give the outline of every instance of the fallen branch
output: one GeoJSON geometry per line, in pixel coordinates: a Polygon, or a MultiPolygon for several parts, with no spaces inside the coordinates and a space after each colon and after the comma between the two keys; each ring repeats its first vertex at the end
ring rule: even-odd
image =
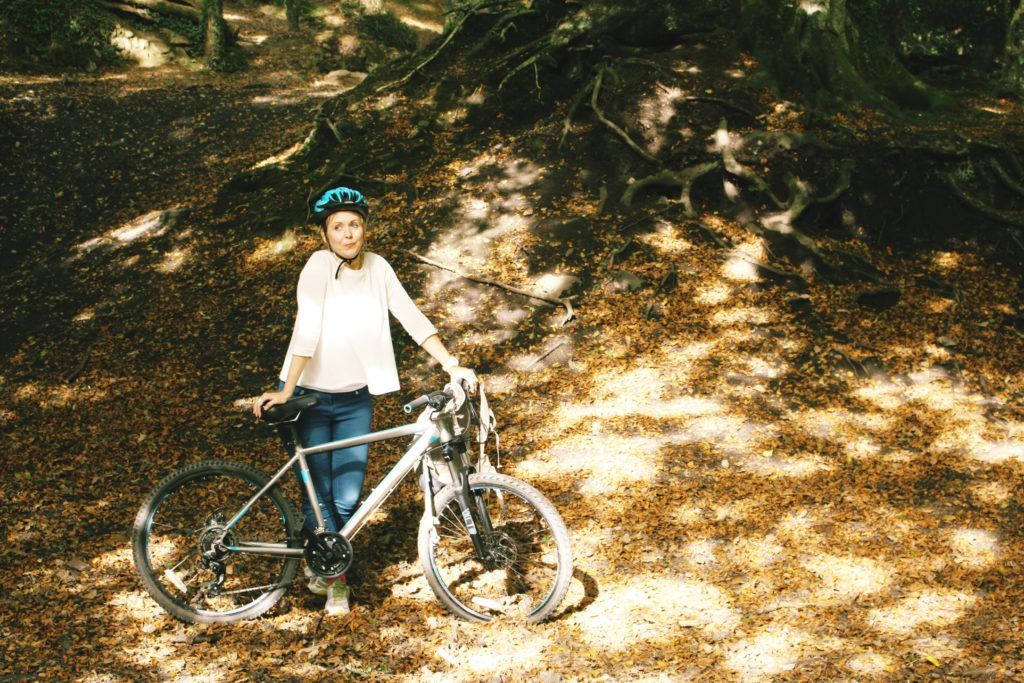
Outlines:
{"type": "Polygon", "coordinates": [[[83,372],[89,360],[92,349],[96,342],[94,341],[90,343],[83,353],[80,361],[77,367],[63,377],[64,384],[70,384],[83,372]]]}
{"type": "Polygon", "coordinates": [[[598,119],[625,141],[626,144],[643,158],[648,161],[657,165],[661,165],[658,159],[635,143],[627,133],[613,122],[608,119],[600,109],[597,102],[604,74],[606,69],[601,67],[598,72],[592,92],[591,99],[591,106],[598,119]]]}
{"type": "Polygon", "coordinates": [[[677,172],[666,169],[636,181],[629,185],[620,200],[626,207],[630,206],[636,193],[650,186],[680,187],[680,200],[684,206],[686,216],[692,218],[696,217],[690,194],[692,185],[696,180],[719,167],[718,161],[713,161],[688,167],[681,172],[677,172]]]}
{"type": "Polygon", "coordinates": [[[565,341],[561,341],[556,345],[532,362],[525,370],[527,371],[533,368],[537,364],[553,353],[555,351],[565,345],[567,343],[565,341]]]}
{"type": "Polygon", "coordinates": [[[574,311],[569,298],[557,298],[518,288],[492,279],[466,274],[455,268],[438,262],[406,249],[405,253],[425,264],[453,273],[467,280],[500,288],[510,292],[555,305],[565,307],[567,314],[561,325],[565,325],[574,318],[574,311]]]}
{"type": "Polygon", "coordinates": [[[699,220],[688,224],[694,226],[719,247],[723,249],[728,249],[734,246],[719,234],[719,233],[708,226],[702,221],[699,220]]]}

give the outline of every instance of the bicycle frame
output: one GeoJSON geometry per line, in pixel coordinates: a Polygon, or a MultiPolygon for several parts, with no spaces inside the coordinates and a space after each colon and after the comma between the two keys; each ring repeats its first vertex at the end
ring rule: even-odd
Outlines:
{"type": "MultiPolygon", "coordinates": [[[[355,437],[335,441],[304,449],[296,439],[295,453],[279,470],[262,489],[251,498],[224,527],[224,531],[229,530],[242,519],[256,501],[264,495],[298,462],[303,489],[310,502],[317,525],[317,533],[324,530],[324,522],[317,495],[311,480],[306,457],[328,451],[409,436],[418,436],[399,460],[370,493],[339,533],[349,540],[353,538],[401,482],[416,466],[432,442],[441,437],[436,424],[430,418],[431,408],[426,408],[416,422],[355,437]]],[[[265,555],[303,557],[303,548],[292,548],[283,543],[242,543],[226,547],[229,551],[265,555]]]]}

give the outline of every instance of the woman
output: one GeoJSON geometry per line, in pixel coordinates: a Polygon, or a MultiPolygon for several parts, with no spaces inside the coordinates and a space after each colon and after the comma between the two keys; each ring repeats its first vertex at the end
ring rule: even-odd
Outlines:
{"type": "MultiPolygon", "coordinates": [[[[298,309],[291,339],[279,379],[278,391],[263,393],[253,404],[254,415],[297,394],[316,393],[321,399],[318,406],[303,412],[296,426],[303,446],[308,447],[368,433],[371,429],[371,397],[400,389],[387,312],[391,311],[411,337],[442,365],[453,381],[466,380],[472,385],[477,381],[473,370],[463,367],[444,347],[435,328],[411,300],[386,259],[365,250],[368,203],[360,192],[343,186],[325,191],[317,201],[312,214],[327,248],[313,253],[301,271],[297,288],[298,309]]],[[[367,464],[368,444],[310,456],[308,463],[327,531],[338,532],[358,506],[367,464]]],[[[327,596],[326,610],[330,614],[348,613],[349,591],[344,575],[328,580],[313,576],[308,587],[315,593],[327,596]]],[[[303,502],[306,524],[312,530],[316,520],[307,502],[303,502]]]]}

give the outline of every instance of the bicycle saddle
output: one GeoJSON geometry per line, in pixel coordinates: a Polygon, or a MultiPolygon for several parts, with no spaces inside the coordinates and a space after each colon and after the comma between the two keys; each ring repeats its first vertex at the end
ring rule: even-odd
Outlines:
{"type": "Polygon", "coordinates": [[[291,421],[296,419],[301,411],[315,406],[319,404],[319,397],[313,394],[308,394],[291,398],[284,403],[275,405],[264,411],[261,416],[261,419],[269,423],[279,423],[291,421]]]}

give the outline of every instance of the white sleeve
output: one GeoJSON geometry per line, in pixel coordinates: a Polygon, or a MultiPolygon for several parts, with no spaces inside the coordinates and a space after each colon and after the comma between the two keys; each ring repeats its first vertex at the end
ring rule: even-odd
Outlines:
{"type": "Polygon", "coordinates": [[[306,263],[300,275],[297,287],[297,300],[298,306],[292,344],[292,354],[311,357],[317,347],[322,328],[324,303],[329,274],[325,261],[316,252],[306,263]]]}
{"type": "Polygon", "coordinates": [[[427,338],[437,333],[436,328],[419,309],[408,294],[398,279],[392,267],[385,259],[381,258],[384,271],[388,309],[400,323],[417,345],[421,345],[427,338]]]}

